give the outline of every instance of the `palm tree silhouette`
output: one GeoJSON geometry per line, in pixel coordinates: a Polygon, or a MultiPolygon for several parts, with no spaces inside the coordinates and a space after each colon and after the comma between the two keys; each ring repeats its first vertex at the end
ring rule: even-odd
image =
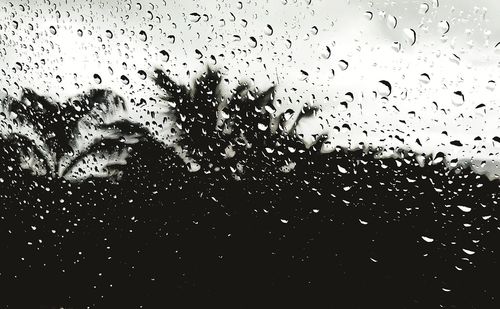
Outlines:
{"type": "MultiPolygon", "coordinates": [[[[123,164],[127,153],[127,146],[135,142],[147,132],[143,127],[125,118],[127,108],[124,100],[109,90],[99,89],[92,89],[88,93],[79,95],[62,103],[56,102],[29,89],[25,89],[19,100],[11,98],[4,100],[3,107],[5,117],[15,122],[20,129],[16,132],[5,131],[4,136],[7,140],[17,139],[23,141],[16,144],[22,148],[21,153],[29,154],[38,161],[43,163],[44,169],[40,173],[55,177],[62,177],[71,179],[86,174],[85,166],[101,160],[105,160],[103,171],[94,166],[94,172],[104,176],[112,174],[123,164]],[[32,133],[24,136],[23,129],[32,133]]],[[[33,172],[40,172],[36,167],[32,166],[33,172]]]]}
{"type": "MultiPolygon", "coordinates": [[[[167,94],[162,98],[169,102],[171,107],[166,113],[174,118],[180,131],[178,143],[202,168],[205,173],[221,172],[235,176],[239,179],[245,173],[250,177],[256,177],[251,171],[263,173],[278,169],[291,163],[298,162],[308,154],[319,149],[307,149],[296,133],[296,127],[301,120],[314,114],[318,108],[306,106],[294,118],[294,111],[290,109],[277,115],[274,105],[275,85],[263,91],[251,88],[248,82],[240,82],[237,88],[232,91],[229,98],[222,97],[222,74],[209,68],[196,79],[193,87],[178,84],[162,70],[156,70],[155,82],[167,94]],[[287,130],[286,123],[293,121],[291,128],[287,130]],[[278,126],[273,124],[277,118],[278,126]]],[[[325,141],[326,137],[322,136],[318,139],[318,145],[325,141]]]]}

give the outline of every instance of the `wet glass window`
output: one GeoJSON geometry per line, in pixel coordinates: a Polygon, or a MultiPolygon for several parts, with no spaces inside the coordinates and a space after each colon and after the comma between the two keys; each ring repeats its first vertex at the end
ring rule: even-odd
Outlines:
{"type": "Polygon", "coordinates": [[[500,273],[499,177],[500,139],[499,117],[500,4],[494,1],[436,0],[403,1],[249,0],[133,0],[5,0],[0,3],[0,286],[0,303],[8,308],[146,308],[214,306],[234,307],[431,308],[499,308],[500,286],[494,283],[500,273]]]}

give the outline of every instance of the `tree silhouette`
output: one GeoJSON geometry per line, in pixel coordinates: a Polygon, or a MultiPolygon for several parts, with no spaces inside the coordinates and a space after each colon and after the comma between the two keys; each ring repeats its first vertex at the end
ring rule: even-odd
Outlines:
{"type": "MultiPolygon", "coordinates": [[[[77,174],[85,174],[85,170],[81,166],[75,174],[74,170],[76,166],[101,160],[109,160],[105,167],[104,175],[110,173],[121,165],[121,160],[110,160],[112,157],[119,158],[126,154],[126,146],[134,142],[147,131],[140,126],[124,118],[127,108],[124,100],[109,90],[99,89],[92,89],[88,93],[77,96],[61,103],[39,95],[32,90],[25,89],[20,99],[6,98],[3,103],[4,114],[10,119],[14,117],[18,127],[25,127],[38,142],[24,143],[22,152],[29,154],[44,164],[43,174],[47,174],[53,177],[73,177],[77,174]]],[[[24,136],[20,128],[21,133],[5,131],[4,139],[21,138],[25,140],[30,137],[24,136]]],[[[34,171],[39,171],[36,167],[31,166],[34,171]]]]}

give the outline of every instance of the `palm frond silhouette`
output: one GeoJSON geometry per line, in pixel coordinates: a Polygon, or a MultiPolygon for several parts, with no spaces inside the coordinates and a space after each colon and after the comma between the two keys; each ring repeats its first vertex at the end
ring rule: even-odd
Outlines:
{"type": "MultiPolygon", "coordinates": [[[[301,159],[305,154],[318,149],[307,149],[296,133],[296,128],[301,119],[313,115],[318,109],[311,107],[304,107],[296,118],[292,109],[277,115],[274,105],[275,85],[263,91],[252,89],[249,83],[241,81],[228,98],[222,97],[222,74],[209,68],[196,79],[193,87],[178,84],[162,70],[156,70],[155,82],[167,94],[162,98],[170,103],[170,108],[166,113],[174,117],[180,132],[179,144],[187,151],[189,155],[199,163],[205,173],[211,173],[215,171],[231,174],[240,180],[242,174],[251,171],[269,172],[301,159]],[[277,130],[271,123],[278,118],[278,125],[277,130]],[[291,129],[286,130],[286,123],[292,121],[291,129]]],[[[319,145],[326,139],[322,137],[319,145]]]]}
{"type": "MultiPolygon", "coordinates": [[[[104,175],[112,173],[119,165],[123,165],[123,159],[126,155],[126,146],[135,143],[137,139],[145,134],[146,130],[129,120],[124,118],[127,108],[124,100],[109,90],[99,89],[92,89],[86,94],[82,94],[72,98],[65,102],[55,102],[29,89],[25,89],[19,100],[11,98],[4,100],[3,107],[6,117],[15,118],[18,127],[23,127],[28,131],[32,132],[31,136],[35,136],[39,143],[23,143],[22,153],[29,153],[44,164],[43,174],[47,174],[53,177],[75,178],[86,174],[84,165],[102,160],[111,162],[104,163],[104,171],[94,167],[94,172],[104,175]]],[[[4,131],[5,138],[10,139],[16,136],[13,132],[4,131]]],[[[34,171],[41,171],[35,167],[34,171]]],[[[29,137],[24,136],[24,141],[29,137]]]]}

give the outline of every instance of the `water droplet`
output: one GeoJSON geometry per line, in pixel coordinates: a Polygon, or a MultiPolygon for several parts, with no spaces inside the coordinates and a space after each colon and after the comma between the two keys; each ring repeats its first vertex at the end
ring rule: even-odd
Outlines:
{"type": "Polygon", "coordinates": [[[438,24],[438,30],[441,35],[444,35],[449,32],[450,28],[450,25],[448,21],[440,21],[438,24]]]}
{"type": "Polygon", "coordinates": [[[264,30],[265,35],[270,36],[272,35],[274,31],[271,25],[267,24],[266,27],[265,32],[264,30]]]}
{"type": "Polygon", "coordinates": [[[248,43],[251,48],[253,48],[257,47],[258,44],[256,38],[252,36],[249,39],[249,43],[248,43]]]}
{"type": "Polygon", "coordinates": [[[422,83],[427,84],[430,82],[430,76],[426,73],[422,73],[419,78],[419,79],[422,83]]]}
{"type": "Polygon", "coordinates": [[[331,55],[331,50],[329,46],[326,46],[326,50],[321,54],[322,58],[327,59],[329,59],[331,55]]]}
{"type": "Polygon", "coordinates": [[[493,91],[496,87],[496,82],[494,80],[490,80],[489,82],[488,80],[487,86],[486,88],[491,91],[493,91]]]}
{"type": "Polygon", "coordinates": [[[94,74],[93,76],[95,84],[96,83],[97,84],[101,84],[102,80],[100,76],[98,74],[94,74]]]}
{"type": "Polygon", "coordinates": [[[348,62],[344,60],[340,60],[338,63],[339,68],[343,71],[345,71],[348,67],[349,66],[348,62]]]}
{"type": "Polygon", "coordinates": [[[380,80],[378,85],[377,92],[380,96],[384,97],[388,97],[392,92],[392,86],[388,81],[384,80],[380,80]]]}
{"type": "Polygon", "coordinates": [[[145,80],[147,76],[146,72],[142,70],[139,70],[138,72],[140,79],[145,80]]]}
{"type": "Polygon", "coordinates": [[[57,82],[60,83],[62,82],[62,80],[61,76],[57,75],[56,78],[57,82]]]}
{"type": "Polygon", "coordinates": [[[202,59],[203,57],[203,55],[201,51],[197,49],[195,49],[196,59],[202,59]]]}
{"type": "Polygon", "coordinates": [[[287,121],[291,119],[292,116],[293,118],[294,112],[295,114],[294,110],[290,109],[288,109],[283,115],[284,120],[287,121]]]}
{"type": "Polygon", "coordinates": [[[129,79],[124,75],[123,74],[120,78],[123,83],[123,84],[128,85],[129,83],[129,79]]]}
{"type": "Polygon", "coordinates": [[[460,106],[464,104],[465,100],[464,94],[460,91],[455,91],[452,96],[452,103],[456,106],[460,106]]]}
{"type": "Polygon", "coordinates": [[[471,211],[471,208],[467,206],[457,205],[458,208],[462,211],[467,213],[471,211]]]}
{"type": "Polygon", "coordinates": [[[430,243],[434,241],[434,239],[429,237],[423,236],[421,236],[424,241],[430,243]]]}
{"type": "Polygon", "coordinates": [[[430,8],[428,4],[426,3],[422,3],[419,8],[419,14],[423,14],[422,15],[427,13],[428,12],[430,8]]]}
{"type": "Polygon", "coordinates": [[[83,31],[80,29],[77,30],[77,35],[80,37],[84,36],[83,35],[83,31]]]}
{"type": "Polygon", "coordinates": [[[144,42],[147,40],[147,35],[145,31],[141,30],[139,33],[139,39],[144,42]]]}
{"type": "Polygon", "coordinates": [[[464,253],[468,254],[469,255],[474,255],[475,253],[475,251],[470,250],[466,249],[462,249],[464,253]]]}
{"type": "Polygon", "coordinates": [[[408,45],[413,46],[416,42],[416,34],[415,30],[414,30],[410,28],[405,28],[403,31],[403,32],[405,36],[405,40],[408,45]]]}
{"type": "Polygon", "coordinates": [[[301,75],[301,80],[305,80],[309,77],[309,73],[307,71],[301,70],[300,69],[301,75]]]}
{"type": "Polygon", "coordinates": [[[53,35],[55,35],[57,32],[55,27],[54,26],[50,26],[49,29],[50,33],[53,35]]]}
{"type": "Polygon", "coordinates": [[[199,21],[201,18],[200,14],[196,13],[192,13],[189,15],[189,19],[191,22],[195,22],[195,23],[199,21]]]}
{"type": "Polygon", "coordinates": [[[373,13],[369,11],[367,11],[364,13],[364,17],[369,20],[372,20],[373,18],[373,13]]]}
{"type": "Polygon", "coordinates": [[[106,36],[108,39],[112,39],[113,38],[113,34],[110,30],[106,30],[106,36]]]}
{"type": "Polygon", "coordinates": [[[401,49],[401,43],[396,41],[394,43],[393,41],[392,48],[393,50],[397,52],[399,52],[401,49]]]}
{"type": "Polygon", "coordinates": [[[386,25],[391,29],[395,29],[397,25],[397,20],[395,16],[391,15],[387,15],[386,20],[386,25]]]}
{"type": "Polygon", "coordinates": [[[168,52],[164,50],[161,50],[160,53],[162,57],[162,61],[164,62],[168,62],[169,58],[170,57],[168,52]]]}

